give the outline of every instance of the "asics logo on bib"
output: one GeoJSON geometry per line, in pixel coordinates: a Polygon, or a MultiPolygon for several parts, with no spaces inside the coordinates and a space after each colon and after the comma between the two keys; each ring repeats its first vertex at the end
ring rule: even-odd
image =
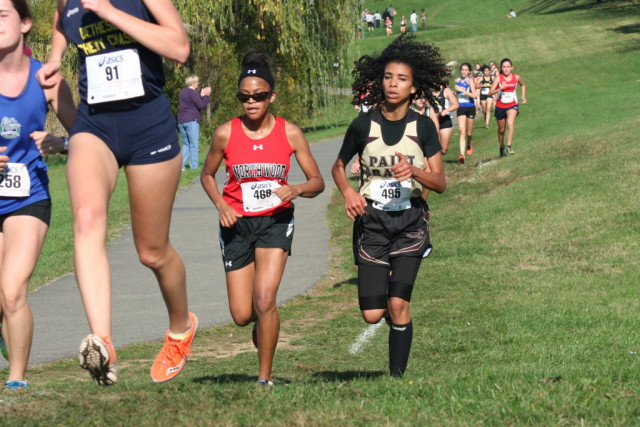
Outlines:
{"type": "Polygon", "coordinates": [[[101,67],[106,64],[107,65],[117,64],[122,62],[124,60],[124,56],[122,55],[117,55],[119,56],[107,57],[109,56],[104,56],[102,60],[103,61],[100,61],[98,65],[101,67]]]}
{"type": "Polygon", "coordinates": [[[386,188],[384,187],[393,188],[398,188],[402,187],[402,186],[401,182],[397,181],[384,181],[380,184],[380,188],[386,188]]]}
{"type": "Polygon", "coordinates": [[[260,145],[253,145],[253,149],[254,151],[257,150],[263,150],[263,146],[262,144],[260,145]]]}
{"type": "Polygon", "coordinates": [[[255,183],[251,186],[251,190],[262,189],[270,189],[271,187],[271,183],[255,183]]]}

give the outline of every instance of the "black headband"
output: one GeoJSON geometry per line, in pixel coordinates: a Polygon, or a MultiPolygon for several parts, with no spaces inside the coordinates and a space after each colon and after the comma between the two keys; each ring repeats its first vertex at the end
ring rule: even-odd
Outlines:
{"type": "Polygon", "coordinates": [[[273,91],[275,88],[275,81],[269,69],[257,67],[249,67],[243,68],[238,81],[238,87],[243,79],[247,77],[257,77],[262,79],[266,81],[270,86],[273,91]]]}

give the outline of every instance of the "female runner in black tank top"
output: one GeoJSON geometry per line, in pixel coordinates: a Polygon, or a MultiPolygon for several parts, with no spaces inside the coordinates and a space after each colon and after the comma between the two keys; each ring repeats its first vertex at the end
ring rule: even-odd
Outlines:
{"type": "Polygon", "coordinates": [[[346,215],[354,222],[354,253],[358,267],[358,291],[361,313],[366,323],[377,323],[388,314],[390,318],[389,347],[389,367],[391,376],[403,376],[407,365],[413,334],[413,327],[409,310],[410,295],[423,254],[422,242],[401,253],[392,252],[391,247],[397,245],[407,249],[406,240],[425,238],[426,204],[420,196],[421,187],[441,193],[446,187],[439,142],[433,123],[409,110],[410,103],[417,94],[424,93],[430,104],[436,104],[432,93],[449,74],[442,58],[432,46],[414,42],[415,36],[406,34],[399,37],[379,55],[362,57],[356,63],[353,102],[358,102],[363,88],[369,88],[368,98],[376,107],[372,113],[355,119],[348,130],[339,155],[332,169],[333,178],[344,199],[346,215]],[[358,152],[363,165],[361,175],[362,184],[359,192],[353,189],[347,179],[345,167],[358,152]],[[430,172],[412,164],[404,154],[394,149],[395,144],[414,151],[419,143],[421,153],[415,157],[416,162],[429,164],[430,172]],[[375,231],[383,222],[391,226],[389,232],[375,231]],[[411,195],[403,195],[404,182],[411,187],[411,195]],[[371,260],[365,244],[376,252],[375,259],[371,260]],[[404,132],[394,144],[391,140],[400,131],[404,132]],[[392,205],[402,206],[402,210],[396,210],[392,205]],[[417,127],[417,137],[406,132],[415,132],[417,127]],[[381,246],[373,242],[385,242],[381,246]]]}
{"type": "Polygon", "coordinates": [[[458,103],[457,98],[453,92],[448,86],[448,82],[441,84],[439,90],[433,93],[436,100],[436,104],[435,108],[438,112],[439,127],[440,143],[442,147],[442,154],[445,155],[447,153],[453,129],[452,119],[450,114],[458,109],[458,103]]]}
{"type": "Polygon", "coordinates": [[[493,104],[493,97],[489,93],[494,79],[490,73],[490,69],[486,64],[482,68],[482,76],[478,78],[476,86],[478,87],[480,96],[479,98],[485,118],[485,127],[489,128],[491,116],[491,111],[493,104]]]}

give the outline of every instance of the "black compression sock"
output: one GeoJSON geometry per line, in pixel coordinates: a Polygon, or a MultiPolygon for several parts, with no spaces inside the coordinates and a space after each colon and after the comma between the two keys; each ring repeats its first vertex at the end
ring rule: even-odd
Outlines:
{"type": "Polygon", "coordinates": [[[402,377],[406,369],[410,352],[412,341],[413,331],[412,322],[407,323],[409,324],[401,325],[392,324],[390,328],[389,337],[389,367],[391,376],[396,377],[402,377]]]}

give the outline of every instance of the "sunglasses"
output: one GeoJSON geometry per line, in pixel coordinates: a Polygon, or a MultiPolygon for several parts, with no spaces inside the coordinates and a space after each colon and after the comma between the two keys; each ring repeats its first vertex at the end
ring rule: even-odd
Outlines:
{"type": "Polygon", "coordinates": [[[271,96],[272,92],[268,91],[269,92],[259,92],[254,94],[250,94],[242,93],[240,92],[236,93],[236,97],[241,103],[245,103],[249,101],[250,99],[254,99],[255,102],[260,102],[264,101],[271,96]]]}

